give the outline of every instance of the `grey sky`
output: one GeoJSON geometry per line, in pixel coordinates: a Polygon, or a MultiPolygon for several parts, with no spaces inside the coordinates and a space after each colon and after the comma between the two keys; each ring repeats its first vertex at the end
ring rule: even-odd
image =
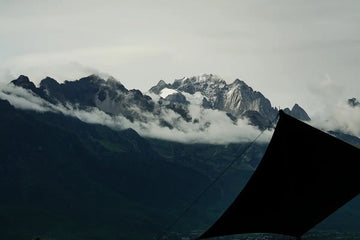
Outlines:
{"type": "Polygon", "coordinates": [[[55,0],[0,0],[0,73],[1,81],[7,81],[21,74],[27,75],[36,82],[48,75],[59,80],[74,79],[93,73],[103,73],[111,75],[122,82],[126,87],[147,90],[161,79],[170,82],[177,78],[208,73],[217,74],[230,83],[238,77],[270,99],[274,106],[291,106],[296,102],[311,112],[321,102],[360,96],[359,80],[360,70],[360,1],[337,1],[321,0],[313,1],[263,0],[259,1],[223,0],[199,0],[163,1],[157,0],[105,1],[83,0],[63,1],[55,0]]]}

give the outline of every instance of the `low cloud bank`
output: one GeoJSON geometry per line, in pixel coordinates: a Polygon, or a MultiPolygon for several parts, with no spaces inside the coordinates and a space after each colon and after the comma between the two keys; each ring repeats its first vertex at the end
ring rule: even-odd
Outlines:
{"type": "MultiPolygon", "coordinates": [[[[326,131],[338,131],[358,137],[360,137],[360,106],[352,106],[348,104],[347,99],[343,99],[344,86],[337,84],[327,75],[325,80],[320,82],[316,84],[311,85],[309,89],[313,96],[317,106],[319,106],[314,112],[311,117],[312,118],[311,125],[326,131]]],[[[348,99],[352,98],[357,96],[348,96],[348,99]]]]}
{"type": "MultiPolygon", "coordinates": [[[[52,104],[24,89],[10,84],[2,84],[0,87],[0,98],[9,101],[11,105],[17,108],[42,112],[48,111],[60,113],[77,118],[88,123],[105,125],[117,130],[131,128],[138,132],[142,136],[186,143],[200,143],[225,144],[243,142],[248,142],[253,140],[261,133],[258,129],[250,125],[246,119],[240,119],[234,124],[228,116],[223,112],[215,110],[203,109],[200,105],[201,101],[191,101],[195,103],[189,106],[189,112],[193,119],[198,119],[195,123],[186,121],[170,109],[163,109],[158,116],[141,112],[138,108],[133,108],[133,111],[146,117],[147,121],[143,122],[136,121],[132,122],[121,115],[112,116],[96,108],[92,108],[87,110],[80,110],[70,104],[65,106],[52,104]],[[162,127],[160,123],[161,119],[173,124],[174,128],[162,127]]],[[[258,142],[269,142],[273,131],[265,131],[259,139],[258,142]]],[[[201,96],[194,95],[190,95],[186,98],[195,98],[200,99],[201,96]]]]}
{"type": "Polygon", "coordinates": [[[340,101],[333,105],[329,106],[325,106],[325,108],[318,112],[315,116],[311,122],[312,125],[318,128],[322,129],[326,131],[338,131],[358,137],[360,137],[360,107],[353,107],[349,105],[346,101],[340,101]]]}

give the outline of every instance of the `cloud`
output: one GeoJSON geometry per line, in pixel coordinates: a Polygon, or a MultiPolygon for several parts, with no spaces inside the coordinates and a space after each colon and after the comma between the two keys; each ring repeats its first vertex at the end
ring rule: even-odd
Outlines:
{"type": "MultiPolygon", "coordinates": [[[[131,128],[138,132],[141,136],[185,143],[200,143],[225,144],[243,142],[248,142],[253,140],[261,133],[258,129],[250,125],[247,119],[238,119],[235,125],[232,121],[224,112],[216,110],[201,108],[202,100],[204,96],[198,92],[194,94],[182,93],[191,104],[188,107],[189,114],[192,118],[192,121],[186,121],[171,109],[159,108],[158,114],[147,113],[135,107],[130,110],[140,116],[147,121],[130,121],[122,115],[110,115],[96,108],[90,108],[86,110],[80,110],[71,104],[61,105],[54,105],[35,95],[31,92],[11,84],[0,84],[0,98],[7,100],[16,108],[43,112],[48,111],[61,113],[70,116],[75,117],[87,123],[104,125],[117,130],[131,128]],[[171,124],[174,128],[163,127],[160,121],[165,121],[171,124]]],[[[324,81],[312,86],[313,95],[317,100],[319,108],[311,116],[312,120],[309,124],[326,131],[339,131],[360,137],[360,107],[352,107],[348,105],[346,99],[342,99],[336,94],[337,88],[329,76],[324,81]]],[[[268,142],[272,135],[272,131],[265,131],[258,141],[263,142],[268,142]]],[[[154,101],[158,100],[159,96],[155,95],[151,95],[154,101]]]]}
{"type": "Polygon", "coordinates": [[[324,108],[319,111],[315,117],[311,122],[312,125],[318,128],[328,131],[340,131],[360,138],[360,107],[352,107],[348,104],[346,100],[340,101],[335,104],[331,105],[324,105],[324,108]]]}
{"type": "Polygon", "coordinates": [[[108,74],[103,73],[94,68],[89,67],[85,65],[80,64],[76,62],[66,61],[62,62],[60,61],[54,62],[47,58],[45,58],[39,62],[37,58],[33,58],[33,59],[29,56],[23,58],[19,57],[7,62],[0,70],[0,83],[7,83],[15,79],[20,75],[24,75],[25,74],[33,79],[35,84],[41,82],[39,81],[43,79],[48,76],[54,78],[59,79],[61,82],[65,80],[73,80],[81,78],[81,77],[96,74],[100,76],[108,76],[108,74]]]}
{"type": "Polygon", "coordinates": [[[325,79],[319,82],[315,83],[309,85],[309,89],[311,93],[323,99],[326,99],[326,103],[331,104],[335,101],[337,101],[337,99],[343,91],[343,87],[340,85],[335,83],[331,78],[329,74],[325,74],[325,79]]]}
{"type": "MultiPolygon", "coordinates": [[[[202,96],[198,93],[194,95],[186,94],[186,98],[192,98],[194,103],[188,108],[193,119],[198,119],[198,123],[187,122],[176,113],[170,109],[163,109],[159,116],[149,113],[145,113],[135,107],[131,111],[141,114],[148,120],[144,122],[137,121],[131,122],[121,115],[110,116],[97,108],[93,108],[86,110],[80,110],[69,104],[65,106],[52,104],[34,95],[30,92],[22,88],[9,84],[0,84],[0,98],[9,101],[15,108],[31,110],[39,112],[51,111],[60,113],[80,119],[82,121],[93,124],[99,124],[107,126],[116,130],[131,128],[138,132],[141,136],[185,143],[200,143],[223,144],[252,141],[261,133],[258,129],[248,124],[246,119],[241,119],[235,124],[227,117],[225,113],[217,110],[204,109],[200,106],[201,102],[199,100],[202,96]],[[174,128],[161,127],[160,123],[160,119],[168,122],[172,124],[174,128]]],[[[272,131],[265,131],[259,141],[266,142],[271,138],[272,131]]]]}
{"type": "MultiPolygon", "coordinates": [[[[168,122],[175,123],[175,128],[171,129],[164,127],[160,127],[157,121],[152,121],[144,125],[140,129],[135,126],[131,126],[143,136],[185,143],[201,143],[224,144],[243,142],[248,142],[254,140],[260,133],[260,131],[254,127],[248,124],[247,120],[238,120],[235,126],[232,122],[223,112],[215,110],[203,109],[199,118],[199,123],[187,122],[176,114],[171,110],[165,110],[162,114],[162,118],[168,122]]],[[[269,131],[265,131],[262,137],[259,141],[268,142],[273,132],[269,131]]],[[[190,111],[193,113],[194,109],[190,111]]]]}
{"type": "Polygon", "coordinates": [[[34,95],[30,92],[22,88],[14,86],[13,84],[1,84],[0,86],[1,90],[0,93],[0,97],[1,99],[9,101],[11,105],[12,105],[17,108],[21,109],[37,111],[37,112],[54,111],[54,107],[57,108],[57,107],[50,104],[46,102],[40,98],[34,95]]]}
{"type": "Polygon", "coordinates": [[[355,136],[360,137],[360,107],[351,107],[347,102],[347,100],[357,96],[348,96],[348,99],[343,99],[344,95],[341,93],[344,91],[344,87],[334,82],[328,74],[326,74],[326,78],[318,83],[311,85],[309,89],[312,94],[316,107],[317,106],[311,117],[312,119],[311,124],[316,127],[322,129],[326,131],[340,131],[355,136]]]}
{"type": "MultiPolygon", "coordinates": [[[[5,82],[13,79],[9,79],[10,76],[16,76],[24,74],[30,77],[36,83],[48,76],[56,79],[61,82],[65,80],[75,80],[87,75],[96,74],[102,76],[109,76],[106,72],[111,69],[116,69],[116,73],[123,71],[131,74],[128,69],[134,65],[144,66],[142,71],[146,71],[146,66],[156,59],[166,59],[168,55],[167,48],[144,44],[133,45],[79,48],[70,50],[24,54],[10,57],[3,62],[0,71],[1,82],[5,82]],[[105,71],[100,71],[96,69],[102,69],[105,71]]],[[[132,75],[139,71],[132,69],[132,75]]]]}

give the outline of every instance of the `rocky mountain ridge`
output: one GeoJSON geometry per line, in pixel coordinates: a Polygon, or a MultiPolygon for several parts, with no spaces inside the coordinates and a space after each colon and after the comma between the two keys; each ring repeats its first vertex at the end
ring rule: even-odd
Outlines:
{"type": "MultiPolygon", "coordinates": [[[[209,74],[202,74],[204,75],[174,80],[173,84],[167,84],[162,80],[148,91],[161,96],[163,91],[169,89],[176,90],[176,92],[168,95],[164,98],[177,94],[186,93],[194,95],[197,91],[203,96],[202,103],[202,108],[214,109],[226,112],[226,113],[235,118],[244,117],[248,117],[254,125],[262,127],[269,127],[269,125],[276,117],[278,110],[277,108],[272,107],[270,101],[263,96],[261,92],[255,91],[244,82],[244,81],[237,79],[232,83],[228,84],[222,79],[215,75],[209,74]],[[264,124],[256,124],[255,118],[261,119],[264,124]]],[[[304,110],[296,103],[291,110],[288,107],[285,112],[303,121],[308,121],[311,119],[304,110]]]]}
{"type": "MultiPolygon", "coordinates": [[[[271,106],[270,101],[259,92],[255,91],[242,80],[236,79],[233,83],[227,84],[226,81],[215,75],[209,74],[174,80],[172,84],[161,81],[149,90],[148,96],[137,89],[129,90],[117,80],[111,77],[105,80],[96,75],[91,75],[75,81],[66,81],[60,84],[53,78],[47,77],[41,81],[38,87],[25,76],[21,75],[10,83],[26,89],[50,103],[65,106],[71,105],[82,110],[96,108],[112,116],[121,115],[131,122],[145,123],[150,122],[155,122],[161,127],[186,131],[186,129],[180,127],[179,121],[194,125],[201,130],[206,129],[210,124],[204,112],[213,110],[221,112],[235,124],[240,119],[248,119],[249,123],[260,129],[272,128],[278,109],[271,106]],[[196,114],[193,112],[196,105],[196,114]]],[[[284,109],[287,113],[301,120],[308,121],[310,116],[296,103],[292,109],[284,109]]]]}

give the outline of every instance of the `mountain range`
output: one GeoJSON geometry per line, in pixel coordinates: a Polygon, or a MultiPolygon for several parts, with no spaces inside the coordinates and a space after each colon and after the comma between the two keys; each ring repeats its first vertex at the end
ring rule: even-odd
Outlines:
{"type": "MultiPolygon", "coordinates": [[[[113,78],[104,79],[93,75],[74,81],[59,83],[54,79],[47,77],[37,86],[27,77],[22,75],[0,90],[0,193],[0,239],[153,239],[168,227],[198,195],[232,160],[237,159],[236,163],[193,207],[171,231],[169,238],[178,239],[197,236],[209,226],[233,200],[245,184],[260,161],[266,149],[268,140],[259,141],[246,151],[249,142],[262,131],[271,133],[276,121],[277,109],[272,107],[270,101],[259,92],[255,91],[244,82],[238,79],[229,84],[217,76],[211,74],[175,80],[172,84],[161,81],[146,93],[136,90],[129,90],[113,78]],[[231,138],[233,130],[239,135],[248,135],[243,138],[231,138]],[[211,141],[211,136],[224,139],[219,142],[211,141]],[[173,138],[175,134],[182,134],[182,138],[173,138]],[[186,140],[185,135],[191,135],[190,141],[186,140]],[[200,139],[192,136],[201,135],[205,136],[200,139]],[[226,132],[226,128],[230,128],[231,135],[226,132]],[[167,134],[155,135],[162,131],[167,134]]],[[[319,235],[337,232],[359,236],[360,222],[360,200],[356,198],[322,223],[312,234],[319,235]]],[[[283,109],[287,113],[305,121],[310,121],[308,114],[296,103],[291,109],[283,109]]],[[[360,138],[333,130],[331,134],[360,147],[360,138]]],[[[354,97],[347,102],[356,109],[359,105],[358,101],[354,97]]]]}
{"type": "MultiPolygon", "coordinates": [[[[31,91],[36,95],[53,104],[71,105],[81,109],[96,108],[110,115],[120,115],[132,122],[144,122],[151,121],[156,122],[162,127],[175,128],[182,130],[178,123],[179,120],[198,125],[197,129],[203,129],[208,127],[209,120],[202,113],[205,109],[221,111],[235,124],[240,119],[246,118],[253,125],[261,129],[272,128],[278,109],[272,107],[270,101],[259,92],[255,91],[243,81],[236,79],[232,84],[227,84],[223,79],[211,74],[204,74],[200,76],[175,80],[172,84],[168,84],[161,80],[158,84],[150,89],[147,95],[138,90],[128,90],[122,84],[111,77],[105,80],[93,75],[74,81],[67,81],[60,83],[53,79],[48,77],[41,81],[38,88],[27,77],[22,75],[11,83],[31,91]],[[175,115],[172,119],[167,118],[169,110],[175,115]],[[191,111],[194,105],[199,107],[199,112],[191,111]]],[[[301,120],[308,121],[310,119],[306,112],[296,103],[292,109],[286,108],[285,112],[301,120]]]]}

